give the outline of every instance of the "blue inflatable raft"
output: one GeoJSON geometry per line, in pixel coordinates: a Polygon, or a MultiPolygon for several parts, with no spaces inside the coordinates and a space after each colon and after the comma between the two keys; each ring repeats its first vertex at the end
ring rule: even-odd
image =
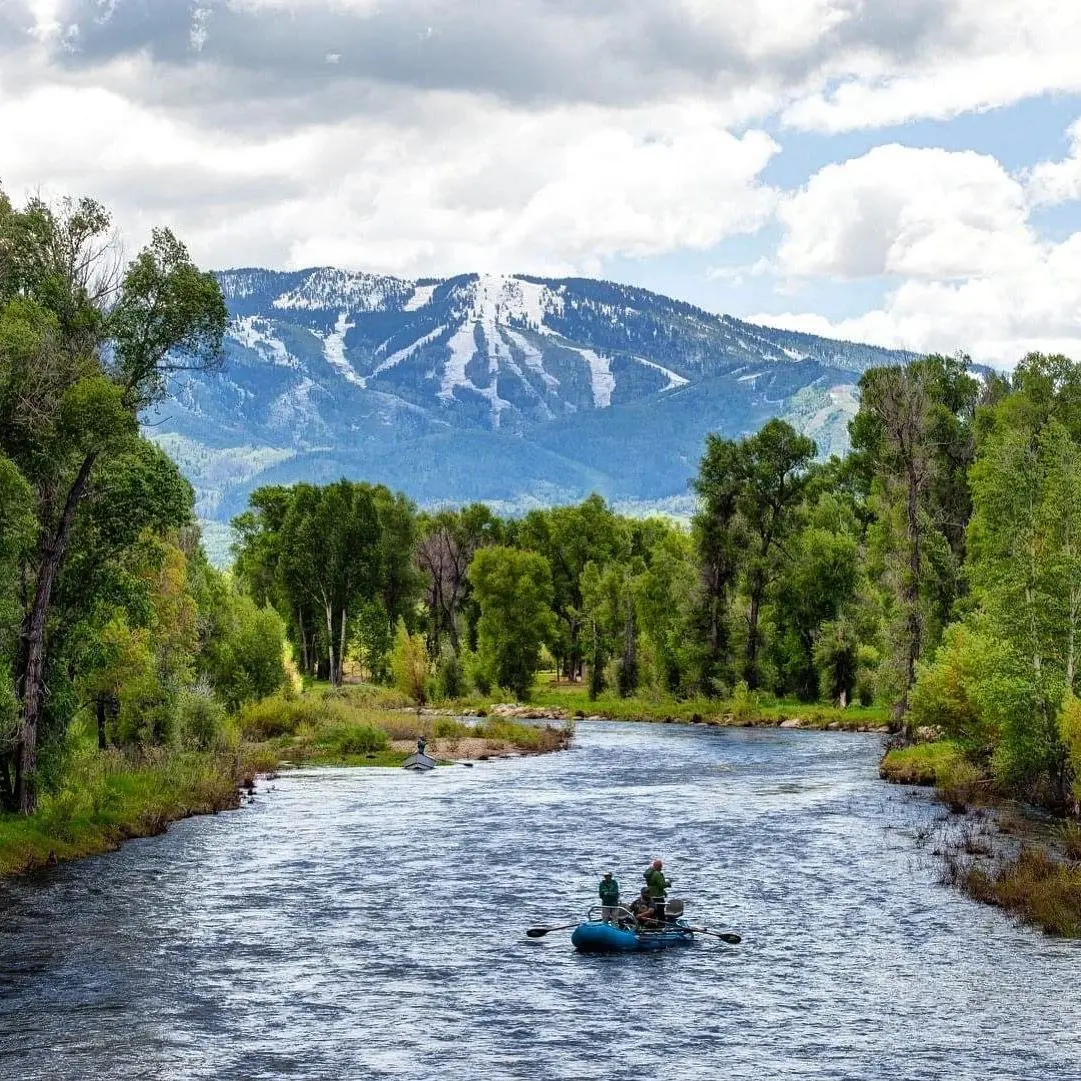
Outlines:
{"type": "Polygon", "coordinates": [[[653,950],[693,944],[694,933],[679,920],[668,922],[664,929],[653,930],[620,927],[597,919],[591,919],[578,925],[572,933],[571,940],[577,950],[584,953],[614,953],[645,950],[653,950]]]}

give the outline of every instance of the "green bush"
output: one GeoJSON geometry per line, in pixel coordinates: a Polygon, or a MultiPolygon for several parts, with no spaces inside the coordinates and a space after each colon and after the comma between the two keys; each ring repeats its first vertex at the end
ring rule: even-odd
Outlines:
{"type": "Polygon", "coordinates": [[[433,728],[434,738],[458,739],[470,734],[472,730],[470,726],[454,718],[441,717],[435,720],[433,728]]]}
{"type": "Polygon", "coordinates": [[[466,692],[465,678],[460,658],[449,643],[445,643],[440,651],[435,673],[435,696],[441,700],[451,700],[461,698],[466,692]]]}
{"type": "Polygon", "coordinates": [[[386,731],[374,725],[366,725],[336,724],[326,730],[320,741],[325,745],[331,747],[342,756],[354,756],[385,751],[389,745],[389,739],[386,731]]]}
{"type": "Polygon", "coordinates": [[[757,716],[759,709],[759,698],[757,693],[750,691],[747,683],[741,679],[735,686],[729,708],[733,716],[737,721],[750,720],[757,716]]]}
{"type": "Polygon", "coordinates": [[[210,750],[221,746],[225,740],[226,720],[226,710],[206,684],[199,684],[182,692],[178,702],[178,718],[181,737],[185,745],[200,750],[210,750]]]}
{"type": "Polygon", "coordinates": [[[931,663],[920,665],[916,682],[911,694],[909,719],[913,728],[925,726],[935,727],[970,750],[980,752],[987,750],[997,742],[996,726],[984,704],[990,667],[987,646],[981,637],[964,624],[953,624],[945,629],[942,641],[931,663]]]}
{"type": "Polygon", "coordinates": [[[430,663],[423,635],[410,635],[403,618],[399,618],[396,631],[394,644],[390,656],[390,664],[396,688],[419,705],[424,705],[427,700],[428,682],[430,663]]]}
{"type": "Polygon", "coordinates": [[[327,714],[326,702],[304,697],[291,699],[276,695],[244,707],[240,715],[240,727],[245,737],[254,740],[267,740],[295,734],[302,724],[317,726],[327,714]]]}

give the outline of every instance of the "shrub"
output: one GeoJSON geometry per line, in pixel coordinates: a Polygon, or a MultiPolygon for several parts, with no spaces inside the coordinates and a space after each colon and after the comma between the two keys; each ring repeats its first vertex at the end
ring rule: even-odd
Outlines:
{"type": "Polygon", "coordinates": [[[730,710],[735,720],[740,721],[753,719],[759,712],[759,701],[757,693],[750,691],[747,683],[742,680],[735,685],[730,705],[730,710]]]}
{"type": "Polygon", "coordinates": [[[962,758],[958,758],[947,767],[937,781],[937,796],[955,813],[963,813],[971,804],[979,802],[986,793],[988,786],[988,779],[977,767],[962,758]]]}
{"type": "Polygon", "coordinates": [[[472,685],[481,696],[487,697],[492,694],[493,682],[490,671],[479,655],[480,654],[463,651],[462,656],[463,666],[467,681],[472,685]]]}
{"type": "Polygon", "coordinates": [[[1041,848],[1025,847],[1016,858],[989,872],[982,867],[970,866],[955,875],[963,889],[977,900],[1003,907],[1025,921],[1041,927],[1051,935],[1075,936],[1081,933],[1081,869],[1060,863],[1041,848]]]}
{"type": "Polygon", "coordinates": [[[379,727],[367,724],[355,724],[341,723],[328,728],[321,738],[320,742],[335,749],[341,756],[354,756],[385,751],[390,743],[387,732],[379,727]]]}
{"type": "Polygon", "coordinates": [[[276,695],[245,707],[240,714],[240,726],[245,737],[254,740],[265,740],[295,734],[301,724],[316,726],[326,715],[326,702],[303,697],[291,699],[276,695]]]}
{"type": "Polygon", "coordinates": [[[1066,763],[1069,776],[1070,794],[1076,814],[1081,807],[1081,702],[1071,693],[1066,696],[1059,717],[1059,732],[1066,754],[1066,763]]]}
{"type": "Polygon", "coordinates": [[[462,664],[458,655],[449,643],[444,643],[438,658],[435,675],[435,695],[442,700],[452,700],[462,697],[465,692],[465,681],[462,664]]]}
{"type": "Polygon", "coordinates": [[[433,728],[434,738],[458,739],[471,734],[473,730],[470,725],[464,723],[454,718],[441,717],[435,720],[433,728]]]}
{"type": "Polygon", "coordinates": [[[1059,832],[1064,851],[1071,860],[1081,861],[1081,822],[1069,821],[1062,825],[1059,832]]]}
{"type": "Polygon", "coordinates": [[[224,705],[215,697],[208,684],[200,683],[184,691],[180,696],[178,704],[178,716],[181,738],[186,745],[201,750],[209,750],[222,746],[225,737],[226,715],[224,705]]]}
{"type": "Polygon", "coordinates": [[[399,691],[408,696],[419,705],[423,705],[427,701],[429,662],[425,641],[422,635],[410,635],[403,618],[399,618],[393,647],[391,652],[390,663],[395,686],[399,691]]]}

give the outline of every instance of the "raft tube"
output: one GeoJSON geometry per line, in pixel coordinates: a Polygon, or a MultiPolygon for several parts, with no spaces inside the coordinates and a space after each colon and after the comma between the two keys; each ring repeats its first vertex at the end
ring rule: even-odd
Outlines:
{"type": "Polygon", "coordinates": [[[693,932],[678,923],[671,923],[662,931],[640,931],[625,929],[597,920],[592,920],[578,925],[572,933],[571,940],[577,951],[585,953],[615,953],[632,951],[661,949],[673,946],[685,946],[693,943],[693,932]]]}

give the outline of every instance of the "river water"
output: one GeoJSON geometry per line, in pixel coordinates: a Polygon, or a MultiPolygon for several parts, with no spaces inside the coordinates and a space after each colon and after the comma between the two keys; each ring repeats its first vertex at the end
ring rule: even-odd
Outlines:
{"type": "Polygon", "coordinates": [[[178,823],[166,836],[128,843],[120,852],[55,869],[35,881],[0,886],[0,1078],[41,1079],[427,1079],[810,1078],[972,1081],[1081,1078],[1081,1036],[1076,991],[1081,955],[1076,946],[1043,938],[937,884],[937,864],[914,843],[942,812],[926,798],[876,780],[880,736],[776,730],[734,730],[586,722],[570,752],[437,770],[427,776],[389,770],[309,770],[270,781],[243,811],[178,823]],[[649,955],[589,958],[572,952],[567,931],[530,941],[522,933],[530,924],[567,922],[593,902],[598,875],[612,868],[629,898],[652,856],[660,854],[693,919],[740,931],[743,945],[706,944],[649,955]]]}

